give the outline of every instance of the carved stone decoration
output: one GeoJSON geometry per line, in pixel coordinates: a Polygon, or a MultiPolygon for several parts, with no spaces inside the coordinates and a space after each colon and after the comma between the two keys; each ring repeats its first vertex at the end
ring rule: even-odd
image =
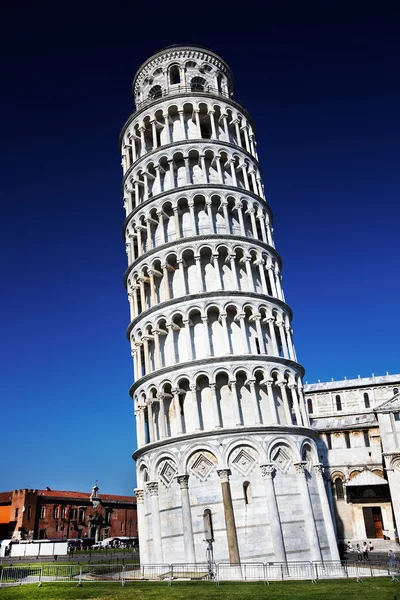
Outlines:
{"type": "Polygon", "coordinates": [[[249,449],[241,448],[236,454],[236,456],[230,461],[232,466],[236,467],[243,475],[247,475],[252,470],[256,463],[256,459],[251,455],[249,449]]]}
{"type": "Polygon", "coordinates": [[[183,474],[185,475],[179,475],[175,477],[175,478],[179,485],[181,489],[188,489],[189,487],[189,475],[183,474]]]}
{"type": "Polygon", "coordinates": [[[302,462],[298,462],[294,463],[294,464],[296,475],[300,476],[304,476],[306,473],[307,469],[307,465],[305,461],[300,461],[302,462]]]}
{"type": "Polygon", "coordinates": [[[272,463],[283,473],[287,473],[292,463],[292,456],[289,448],[283,445],[275,447],[271,455],[272,463]]]}
{"type": "Polygon", "coordinates": [[[165,460],[162,464],[159,470],[159,475],[160,479],[165,486],[168,487],[170,486],[177,472],[177,470],[174,464],[167,460],[165,460]]]}
{"type": "Polygon", "coordinates": [[[136,497],[137,501],[137,503],[143,503],[144,501],[144,490],[142,489],[135,488],[134,492],[135,492],[136,497]]]}
{"type": "Polygon", "coordinates": [[[222,470],[217,470],[218,475],[220,479],[221,483],[229,483],[229,478],[230,474],[231,474],[229,469],[220,469],[222,470]]]}
{"type": "Polygon", "coordinates": [[[276,471],[276,467],[272,464],[265,464],[260,466],[262,477],[266,479],[272,479],[276,471]]]}
{"type": "Polygon", "coordinates": [[[150,482],[147,482],[146,486],[147,490],[151,496],[158,495],[158,482],[154,481],[150,482]]]}
{"type": "Polygon", "coordinates": [[[215,466],[213,462],[209,459],[202,453],[200,453],[192,465],[190,471],[195,475],[203,482],[207,479],[213,470],[215,466]]]}
{"type": "Polygon", "coordinates": [[[317,477],[319,477],[323,478],[323,465],[321,464],[315,464],[317,465],[313,465],[313,469],[316,476],[317,477]]]}

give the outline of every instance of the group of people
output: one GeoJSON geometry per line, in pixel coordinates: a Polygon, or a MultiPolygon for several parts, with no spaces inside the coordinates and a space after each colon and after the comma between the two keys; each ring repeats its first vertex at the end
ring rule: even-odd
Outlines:
{"type": "MultiPolygon", "coordinates": [[[[373,549],[373,545],[371,541],[366,542],[365,540],[361,549],[359,542],[356,544],[357,560],[369,560],[369,554],[373,549]]],[[[353,546],[349,540],[347,544],[347,549],[348,551],[352,551],[354,550],[353,546]]]]}
{"type": "MultiPolygon", "coordinates": [[[[364,541],[361,549],[359,542],[356,545],[355,551],[357,552],[357,560],[362,560],[369,561],[369,554],[373,549],[373,545],[371,541],[364,541]]],[[[388,552],[388,558],[390,563],[394,563],[397,559],[395,554],[391,548],[388,552]]],[[[347,546],[347,551],[354,551],[354,548],[350,541],[348,541],[347,546]]]]}

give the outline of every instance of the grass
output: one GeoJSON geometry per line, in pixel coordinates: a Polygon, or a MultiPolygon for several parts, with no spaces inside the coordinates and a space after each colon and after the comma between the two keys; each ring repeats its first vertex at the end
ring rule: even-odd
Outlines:
{"type": "Polygon", "coordinates": [[[277,600],[285,599],[289,600],[358,600],[364,598],[371,600],[400,600],[400,584],[392,582],[389,578],[376,578],[367,580],[362,584],[352,580],[319,581],[316,585],[306,582],[286,582],[272,583],[268,586],[258,583],[223,583],[218,587],[213,583],[176,583],[169,587],[164,583],[128,583],[125,588],[116,583],[83,583],[83,587],[79,588],[74,584],[60,583],[46,583],[40,588],[36,585],[25,585],[12,588],[1,588],[0,595],[4,599],[33,600],[39,599],[52,600],[125,600],[134,598],[138,600],[203,600],[256,600],[260,599],[277,600]]]}

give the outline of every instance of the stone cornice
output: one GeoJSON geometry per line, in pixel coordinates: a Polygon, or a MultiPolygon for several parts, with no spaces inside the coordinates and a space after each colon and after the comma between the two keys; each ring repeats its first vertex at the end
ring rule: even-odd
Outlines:
{"type": "Polygon", "coordinates": [[[215,437],[230,436],[234,435],[238,437],[249,434],[292,434],[301,434],[316,440],[318,439],[318,432],[311,428],[293,425],[289,426],[283,425],[261,425],[257,426],[234,428],[224,428],[216,430],[206,431],[200,431],[193,433],[176,436],[147,444],[136,450],[131,456],[135,461],[147,452],[170,445],[176,446],[177,442],[186,441],[193,442],[200,439],[210,437],[215,437]]]}
{"type": "Polygon", "coordinates": [[[135,391],[138,387],[158,376],[166,375],[172,371],[185,370],[191,367],[200,367],[210,365],[229,363],[234,364],[238,363],[242,364],[250,361],[264,363],[274,363],[294,368],[294,366],[299,373],[302,379],[305,373],[304,367],[296,362],[286,358],[262,354],[264,355],[229,355],[218,357],[210,357],[174,364],[176,365],[161,368],[145,375],[131,385],[129,393],[132,399],[135,391]]]}
{"type": "Polygon", "coordinates": [[[146,105],[141,107],[130,115],[124,124],[119,135],[119,149],[121,149],[123,138],[127,129],[135,118],[139,116],[149,108],[161,103],[167,99],[172,100],[179,98],[187,97],[189,101],[194,98],[200,97],[201,98],[210,98],[218,100],[222,102],[230,104],[244,115],[251,125],[254,133],[256,133],[256,128],[253,120],[249,113],[240,102],[230,97],[210,92],[191,92],[190,94],[181,92],[179,93],[172,93],[156,99],[152,102],[146,103],[146,105]]]}
{"type": "Polygon", "coordinates": [[[136,259],[126,270],[124,276],[124,285],[127,290],[127,282],[129,275],[134,268],[147,257],[151,258],[152,256],[157,254],[161,251],[166,250],[197,241],[207,241],[209,240],[213,242],[220,240],[223,242],[239,242],[237,241],[247,242],[257,247],[258,246],[266,250],[275,256],[279,263],[280,269],[282,269],[282,260],[276,249],[262,241],[247,237],[230,234],[209,234],[205,235],[201,235],[186,237],[163,244],[146,252],[136,259]]]}
{"type": "Polygon", "coordinates": [[[185,192],[193,192],[199,190],[200,195],[202,190],[207,191],[218,190],[225,191],[247,196],[260,202],[260,204],[264,204],[270,218],[271,226],[273,223],[273,215],[272,210],[265,199],[250,191],[240,188],[223,184],[217,184],[213,183],[211,184],[196,184],[184,186],[165,191],[148,199],[133,210],[127,215],[124,221],[122,229],[123,237],[125,242],[125,232],[128,224],[132,217],[144,207],[158,201],[175,193],[179,193],[179,195],[185,194],[185,192]]]}
{"type": "Polygon", "coordinates": [[[130,339],[130,334],[135,325],[143,319],[148,319],[150,315],[160,309],[164,309],[178,304],[180,305],[184,301],[193,301],[200,299],[218,299],[219,297],[228,298],[249,298],[257,300],[263,299],[277,307],[284,308],[292,321],[293,315],[291,308],[283,301],[277,298],[266,295],[261,293],[236,291],[230,290],[226,291],[220,290],[187,295],[159,303],[157,305],[146,310],[141,313],[130,323],[126,331],[126,335],[128,340],[130,339]]]}
{"type": "MultiPolygon", "coordinates": [[[[185,146],[195,146],[190,149],[197,149],[195,144],[213,145],[211,146],[219,145],[230,148],[242,153],[254,163],[258,168],[262,178],[262,168],[256,157],[245,149],[233,143],[215,139],[207,139],[198,138],[200,139],[182,140],[169,143],[171,144],[166,144],[147,153],[135,161],[124,174],[121,187],[121,193],[124,194],[124,187],[127,180],[132,173],[133,170],[142,162],[161,152],[167,151],[172,148],[178,148],[182,147],[182,155],[185,146]]],[[[196,186],[199,184],[192,184],[191,187],[196,186]]]]}

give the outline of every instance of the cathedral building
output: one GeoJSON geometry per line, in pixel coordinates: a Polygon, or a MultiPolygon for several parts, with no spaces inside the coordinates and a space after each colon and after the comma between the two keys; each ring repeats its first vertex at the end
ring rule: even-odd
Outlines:
{"type": "Polygon", "coordinates": [[[390,545],[399,540],[397,530],[400,525],[400,374],[392,375],[381,376],[310,384],[305,384],[306,403],[311,424],[319,433],[318,449],[320,462],[327,466],[326,474],[332,484],[335,521],[338,539],[356,541],[375,539],[375,545],[383,545],[377,540],[388,540],[390,545]]]}
{"type": "Polygon", "coordinates": [[[142,563],[203,562],[208,558],[235,563],[242,561],[330,560],[339,559],[335,528],[331,512],[333,501],[323,471],[324,454],[318,427],[312,426],[306,408],[302,379],[304,371],[296,356],[291,325],[292,313],[283,293],[280,258],[272,236],[272,211],[265,198],[262,172],[258,158],[255,126],[249,113],[234,97],[233,75],[224,59],[203,47],[180,45],[158,51],[141,65],[133,81],[133,97],[136,109],[124,125],[120,137],[123,173],[122,189],[126,214],[124,229],[128,266],[125,277],[130,309],[130,322],[127,333],[134,362],[134,382],[130,390],[136,414],[138,447],[134,455],[137,467],[137,510],[142,563]]]}

